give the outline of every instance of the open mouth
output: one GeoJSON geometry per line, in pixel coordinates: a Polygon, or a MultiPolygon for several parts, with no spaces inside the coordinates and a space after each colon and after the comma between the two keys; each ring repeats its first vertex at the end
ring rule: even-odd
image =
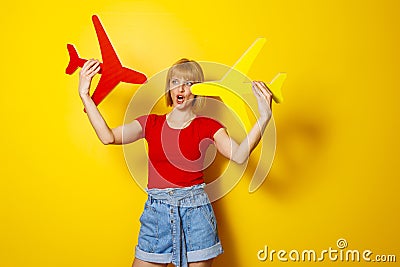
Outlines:
{"type": "Polygon", "coordinates": [[[182,104],[184,101],[184,97],[182,95],[178,95],[177,98],[177,102],[178,104],[182,104]]]}

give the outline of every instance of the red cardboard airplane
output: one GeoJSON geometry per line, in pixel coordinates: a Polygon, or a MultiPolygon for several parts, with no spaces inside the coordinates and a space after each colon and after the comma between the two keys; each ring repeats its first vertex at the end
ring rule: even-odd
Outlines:
{"type": "MultiPolygon", "coordinates": [[[[103,61],[100,65],[100,73],[102,75],[96,88],[92,96],[93,101],[97,106],[121,81],[123,82],[135,84],[143,84],[148,78],[143,74],[134,70],[122,66],[122,65],[99,19],[96,15],[92,15],[92,20],[95,28],[99,43],[103,61]]],[[[67,44],[67,48],[69,53],[70,59],[69,63],[66,69],[66,74],[72,75],[78,67],[82,67],[87,60],[79,57],[75,47],[71,44],[67,44]]]]}

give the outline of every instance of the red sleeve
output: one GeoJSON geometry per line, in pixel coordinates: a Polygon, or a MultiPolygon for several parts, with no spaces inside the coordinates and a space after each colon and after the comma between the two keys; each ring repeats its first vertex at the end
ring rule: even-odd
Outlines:
{"type": "Polygon", "coordinates": [[[152,123],[153,116],[149,115],[144,115],[136,118],[135,120],[137,120],[140,124],[142,128],[142,138],[146,138],[146,128],[148,128],[152,123]]]}
{"type": "Polygon", "coordinates": [[[223,124],[216,120],[211,118],[206,118],[206,124],[204,128],[207,132],[207,137],[213,140],[214,140],[214,134],[220,129],[225,127],[223,124]]]}

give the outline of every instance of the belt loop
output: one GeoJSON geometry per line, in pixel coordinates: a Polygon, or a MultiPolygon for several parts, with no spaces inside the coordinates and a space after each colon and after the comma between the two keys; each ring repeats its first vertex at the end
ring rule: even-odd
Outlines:
{"type": "Polygon", "coordinates": [[[150,204],[153,204],[154,200],[154,198],[150,195],[152,194],[148,194],[148,196],[150,204]]]}

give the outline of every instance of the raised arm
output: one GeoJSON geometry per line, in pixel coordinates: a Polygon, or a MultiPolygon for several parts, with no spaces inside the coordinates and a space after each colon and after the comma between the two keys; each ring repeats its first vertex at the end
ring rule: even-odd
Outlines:
{"type": "Polygon", "coordinates": [[[79,93],[90,122],[94,129],[98,137],[103,144],[124,144],[133,142],[141,138],[142,134],[142,128],[138,121],[135,120],[128,124],[111,129],[107,124],[89,94],[92,78],[100,71],[100,62],[97,60],[91,59],[84,64],[80,72],[79,81],[79,93]]]}
{"type": "Polygon", "coordinates": [[[271,105],[272,95],[267,86],[263,82],[255,81],[252,85],[253,92],[257,99],[260,116],[244,140],[239,144],[229,136],[224,128],[222,128],[215,133],[214,136],[215,144],[218,151],[223,155],[233,161],[239,164],[243,164],[248,158],[252,150],[256,147],[260,140],[270,119],[272,115],[271,105]]]}

